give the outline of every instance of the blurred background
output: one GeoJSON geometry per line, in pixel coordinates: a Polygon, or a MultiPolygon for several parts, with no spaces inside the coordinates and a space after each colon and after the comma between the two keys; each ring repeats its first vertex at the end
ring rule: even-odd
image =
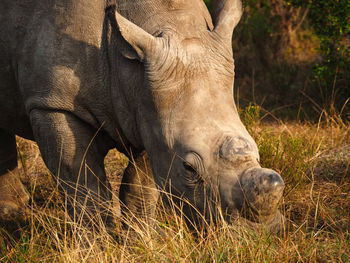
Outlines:
{"type": "MultiPolygon", "coordinates": [[[[235,101],[241,109],[255,107],[269,119],[270,117],[286,120],[297,120],[318,121],[321,116],[348,122],[350,118],[350,89],[349,85],[350,75],[349,53],[350,31],[350,1],[346,0],[245,0],[244,5],[244,14],[233,35],[233,49],[236,69],[235,92],[235,101]]],[[[207,7],[211,8],[211,0],[205,0],[207,7]]]]}

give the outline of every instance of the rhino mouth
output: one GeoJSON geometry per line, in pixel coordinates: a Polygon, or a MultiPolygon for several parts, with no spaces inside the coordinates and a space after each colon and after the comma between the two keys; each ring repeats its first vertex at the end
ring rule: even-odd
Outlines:
{"type": "Polygon", "coordinates": [[[262,222],[254,221],[244,217],[236,217],[233,219],[231,219],[230,223],[235,225],[240,226],[246,227],[255,231],[264,230],[264,229],[276,234],[280,234],[284,232],[287,228],[287,221],[285,217],[277,210],[271,218],[267,221],[262,222]]]}

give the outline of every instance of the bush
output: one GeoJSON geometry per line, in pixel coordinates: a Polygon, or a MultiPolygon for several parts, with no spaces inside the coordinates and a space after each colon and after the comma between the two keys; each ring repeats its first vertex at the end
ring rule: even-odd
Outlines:
{"type": "Polygon", "coordinates": [[[323,59],[320,63],[316,63],[314,69],[314,81],[320,89],[322,105],[330,114],[339,114],[339,110],[350,96],[349,81],[349,76],[350,72],[348,66],[350,62],[349,58],[350,14],[350,2],[346,0],[335,0],[331,1],[321,0],[314,1],[296,0],[289,0],[287,4],[306,8],[310,10],[308,17],[315,34],[317,35],[320,41],[319,52],[323,59]]]}
{"type": "MultiPolygon", "coordinates": [[[[349,54],[350,2],[346,0],[334,0],[330,1],[322,0],[244,0],[245,10],[244,14],[234,34],[233,46],[236,63],[236,88],[239,94],[240,104],[247,105],[252,100],[270,111],[277,108],[284,108],[279,113],[278,117],[318,119],[319,115],[324,113],[331,117],[340,116],[344,119],[350,118],[350,107],[347,103],[350,97],[349,80],[349,54]]],[[[206,5],[210,8],[211,0],[205,0],[206,5]]]]}

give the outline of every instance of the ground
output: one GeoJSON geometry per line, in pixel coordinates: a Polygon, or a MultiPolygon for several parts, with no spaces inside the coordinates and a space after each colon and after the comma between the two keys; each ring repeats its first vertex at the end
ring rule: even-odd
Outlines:
{"type": "MultiPolygon", "coordinates": [[[[4,226],[0,227],[0,262],[169,262],[350,262],[350,128],[347,124],[328,122],[315,124],[301,123],[284,123],[280,121],[271,123],[250,120],[246,125],[259,146],[262,166],[277,170],[285,180],[286,187],[280,209],[290,222],[290,230],[279,237],[265,232],[256,232],[235,226],[230,226],[222,222],[216,228],[212,228],[204,235],[189,231],[180,216],[171,209],[160,206],[155,226],[143,232],[136,230],[136,237],[132,243],[126,242],[126,238],[116,240],[104,231],[95,235],[94,243],[87,245],[81,238],[74,236],[75,226],[69,223],[65,214],[61,198],[57,193],[55,185],[43,163],[36,144],[17,137],[20,168],[22,179],[33,199],[27,221],[12,227],[4,226]]],[[[105,162],[107,173],[115,193],[114,197],[117,204],[117,192],[122,173],[128,161],[123,155],[114,150],[109,152],[105,162]]]]}

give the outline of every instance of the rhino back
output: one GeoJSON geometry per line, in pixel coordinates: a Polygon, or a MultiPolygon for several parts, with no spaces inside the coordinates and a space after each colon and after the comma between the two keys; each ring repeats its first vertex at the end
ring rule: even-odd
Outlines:
{"type": "MultiPolygon", "coordinates": [[[[96,115],[100,114],[97,109],[102,108],[106,110],[107,106],[105,98],[109,95],[104,87],[106,80],[106,69],[102,59],[101,44],[102,33],[105,16],[105,1],[95,0],[75,0],[37,1],[3,0],[0,5],[0,62],[1,94],[0,98],[2,114],[0,118],[3,128],[12,129],[17,133],[18,127],[8,127],[24,118],[33,108],[39,108],[68,111],[96,125],[98,121],[92,112],[97,111],[96,115]]],[[[30,123],[26,121],[21,126],[30,123]]]]}

